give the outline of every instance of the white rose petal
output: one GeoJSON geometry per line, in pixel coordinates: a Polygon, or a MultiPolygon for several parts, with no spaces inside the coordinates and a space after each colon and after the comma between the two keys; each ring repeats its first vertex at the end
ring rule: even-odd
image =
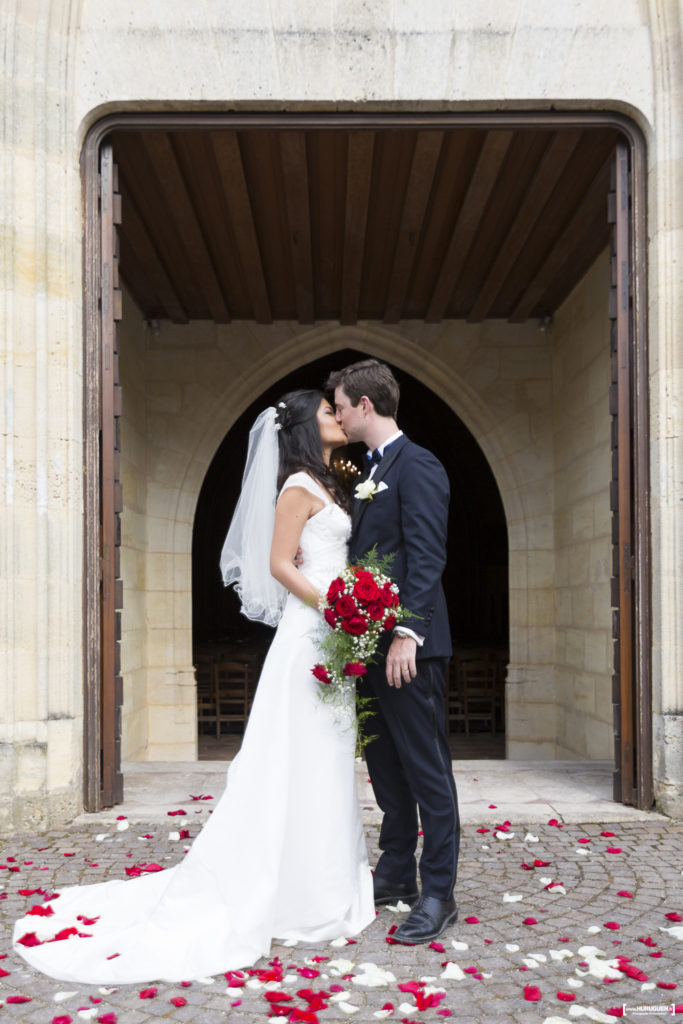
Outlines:
{"type": "Polygon", "coordinates": [[[394,1012],[390,1010],[380,1010],[374,1012],[373,1015],[376,1019],[383,1020],[390,1016],[394,1012]]]}
{"type": "Polygon", "coordinates": [[[523,894],[513,894],[506,892],[503,897],[503,902],[508,903],[515,903],[523,900],[524,898],[523,894]]]}
{"type": "Polygon", "coordinates": [[[198,984],[211,985],[215,983],[215,979],[212,977],[203,977],[195,979],[198,984]]]}
{"type": "Polygon", "coordinates": [[[405,913],[411,910],[411,906],[399,900],[394,906],[390,904],[386,905],[386,909],[393,913],[405,913]]]}
{"type": "Polygon", "coordinates": [[[340,1001],[338,1004],[339,1008],[345,1013],[350,1015],[355,1013],[359,1011],[360,1007],[345,1001],[340,1001]]]}
{"type": "Polygon", "coordinates": [[[522,958],[522,961],[525,966],[530,969],[534,969],[539,966],[538,962],[533,959],[524,957],[526,958],[522,958]]]}
{"type": "Polygon", "coordinates": [[[532,953],[528,955],[535,961],[539,963],[543,963],[547,962],[547,955],[540,953],[532,953]]]}
{"type": "MultiPolygon", "coordinates": [[[[347,939],[343,936],[341,936],[336,939],[331,941],[329,944],[334,947],[345,947],[347,944],[347,939]]],[[[287,940],[283,945],[296,945],[296,940],[287,940]]]]}
{"type": "Polygon", "coordinates": [[[395,975],[390,971],[384,969],[373,963],[364,963],[359,965],[359,971],[363,973],[357,973],[352,980],[353,984],[368,987],[385,987],[392,983],[396,982],[395,975]]]}
{"type": "Polygon", "coordinates": [[[656,988],[656,984],[653,982],[646,982],[641,984],[641,991],[648,991],[652,990],[656,988]]]}
{"type": "Polygon", "coordinates": [[[564,949],[562,950],[555,950],[551,949],[549,952],[552,960],[557,961],[563,961],[561,960],[572,958],[574,954],[573,954],[571,950],[564,949]]]}
{"type": "Polygon", "coordinates": [[[228,987],[226,990],[226,995],[231,998],[238,998],[242,993],[242,987],[228,987]]]}
{"type": "Polygon", "coordinates": [[[177,831],[170,831],[168,837],[168,841],[176,842],[180,840],[180,833],[177,831]]]}
{"type": "Polygon", "coordinates": [[[539,880],[541,884],[545,886],[551,884],[553,880],[551,877],[541,877],[539,880]]]}
{"type": "Polygon", "coordinates": [[[446,965],[446,967],[440,977],[445,980],[456,980],[460,981],[466,978],[464,971],[454,962],[450,961],[446,965]]]}
{"type": "Polygon", "coordinates": [[[117,821],[117,831],[121,832],[129,829],[130,825],[127,820],[117,821]]]}
{"type": "Polygon", "coordinates": [[[579,978],[570,977],[566,979],[566,983],[569,987],[574,988],[580,988],[584,986],[584,982],[579,978]]]}
{"type": "Polygon", "coordinates": [[[451,944],[453,948],[459,951],[463,951],[468,949],[469,947],[468,943],[466,942],[455,940],[451,940],[451,944]]]}
{"type": "Polygon", "coordinates": [[[55,1002],[61,1002],[71,998],[77,995],[78,993],[74,991],[61,991],[56,993],[53,997],[55,1002]]]}
{"type": "Polygon", "coordinates": [[[587,849],[582,847],[581,848],[577,848],[575,852],[579,855],[584,856],[588,856],[589,852],[591,852],[587,849]]]}
{"type": "Polygon", "coordinates": [[[683,940],[683,925],[678,925],[671,927],[660,927],[659,930],[662,931],[667,932],[675,938],[679,940],[683,940]]]}
{"type": "Polygon", "coordinates": [[[494,833],[494,837],[499,840],[508,840],[514,837],[515,833],[513,832],[503,832],[497,831],[494,833]]]}
{"type": "Polygon", "coordinates": [[[257,990],[265,987],[265,984],[259,980],[255,978],[250,978],[246,983],[246,987],[251,988],[257,990]]]}
{"type": "Polygon", "coordinates": [[[96,842],[100,842],[104,841],[107,837],[107,833],[103,833],[96,835],[95,840],[96,842]]]}
{"type": "Polygon", "coordinates": [[[534,843],[539,842],[539,837],[534,835],[530,833],[527,833],[524,840],[526,842],[530,842],[534,843]]]}
{"type": "Polygon", "coordinates": [[[596,925],[595,925],[587,927],[587,931],[588,933],[593,934],[599,933],[601,931],[601,927],[596,925]]]}
{"type": "Polygon", "coordinates": [[[544,1019],[543,1024],[568,1024],[567,1018],[560,1017],[556,1016],[551,1016],[544,1019]]]}
{"type": "Polygon", "coordinates": [[[428,985],[432,982],[437,981],[436,976],[421,976],[419,980],[423,982],[428,985]]]}
{"type": "Polygon", "coordinates": [[[505,947],[506,951],[511,952],[515,952],[519,951],[520,947],[518,944],[509,943],[505,945],[505,947]]]}
{"type": "MultiPolygon", "coordinates": [[[[298,944],[298,940],[292,939],[288,939],[281,944],[285,947],[293,947],[298,944]]],[[[339,944],[338,940],[331,944],[335,945],[339,944]]],[[[346,940],[344,940],[345,945],[346,940]]]]}
{"type": "Polygon", "coordinates": [[[415,1010],[415,1006],[407,1003],[401,1003],[398,1008],[399,1012],[406,1014],[411,1014],[415,1010]]]}
{"type": "Polygon", "coordinates": [[[569,1013],[571,1017],[576,1017],[585,1016],[594,1021],[599,1022],[599,1024],[613,1024],[614,1018],[592,1007],[584,1007],[573,1004],[569,1009],[569,1013]]]}
{"type": "Polygon", "coordinates": [[[350,972],[354,966],[354,962],[347,959],[338,958],[340,959],[329,960],[327,963],[327,967],[336,969],[341,974],[345,974],[350,972]]]}
{"type": "Polygon", "coordinates": [[[93,1007],[85,1010],[78,1010],[77,1012],[79,1017],[86,1020],[93,1019],[99,1011],[97,1007],[93,1007]]]}

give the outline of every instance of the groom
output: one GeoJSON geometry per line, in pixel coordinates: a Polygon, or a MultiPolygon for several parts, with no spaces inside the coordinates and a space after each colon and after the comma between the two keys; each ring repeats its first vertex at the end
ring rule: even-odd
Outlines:
{"type": "Polygon", "coordinates": [[[366,748],[367,763],[377,801],[384,814],[379,843],[382,852],[374,874],[375,903],[382,904],[401,900],[415,906],[393,936],[396,940],[413,943],[430,942],[457,920],[458,911],[453,897],[459,849],[459,816],[448,742],[445,731],[445,673],[451,649],[448,615],[441,579],[445,564],[449,484],[444,468],[431,453],[408,440],[395,423],[400,389],[388,366],[370,358],[331,374],[325,387],[334,392],[335,415],[350,442],[363,442],[368,446],[367,466],[359,496],[354,500],[350,561],[361,558],[375,544],[379,555],[394,553],[391,575],[399,588],[400,600],[415,617],[403,620],[380,651],[387,657],[369,667],[359,686],[362,696],[377,698],[371,728],[377,736],[366,748]],[[418,836],[418,807],[424,838],[420,862],[421,894],[418,900],[415,853],[418,836]]]}

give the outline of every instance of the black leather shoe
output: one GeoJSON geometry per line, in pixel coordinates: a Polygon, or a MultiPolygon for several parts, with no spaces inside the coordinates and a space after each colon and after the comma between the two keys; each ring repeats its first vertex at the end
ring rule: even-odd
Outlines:
{"type": "Polygon", "coordinates": [[[418,893],[416,883],[407,883],[393,882],[373,876],[374,903],[378,905],[391,904],[401,901],[412,906],[418,897],[418,893]]]}
{"type": "Polygon", "coordinates": [[[457,921],[458,911],[454,898],[443,901],[433,897],[422,895],[408,916],[393,934],[393,938],[397,941],[414,944],[426,942],[436,939],[448,927],[457,921]]]}

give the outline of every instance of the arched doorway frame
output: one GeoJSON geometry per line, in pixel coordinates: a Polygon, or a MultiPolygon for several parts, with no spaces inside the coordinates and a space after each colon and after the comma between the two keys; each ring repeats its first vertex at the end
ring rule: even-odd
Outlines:
{"type": "MultiPolygon", "coordinates": [[[[389,125],[403,123],[493,126],[591,125],[616,126],[626,138],[631,162],[629,191],[633,198],[629,214],[633,276],[633,313],[631,341],[632,371],[633,406],[622,434],[633,460],[634,495],[619,491],[633,516],[637,538],[635,561],[624,556],[622,576],[633,573],[637,637],[628,640],[628,653],[621,662],[634,662],[635,710],[642,745],[638,765],[638,788],[632,794],[641,806],[649,806],[651,798],[651,694],[650,690],[651,622],[649,579],[650,549],[648,501],[648,413],[647,388],[645,179],[646,149],[640,130],[626,116],[610,113],[484,112],[475,114],[307,115],[255,115],[245,118],[260,126],[292,127],[306,120],[309,125],[341,128],[359,123],[389,125]],[[633,449],[628,439],[629,425],[634,427],[633,449]]],[[[113,114],[90,129],[82,153],[86,229],[84,239],[84,326],[85,490],[84,583],[85,803],[89,810],[101,806],[101,773],[98,737],[102,724],[100,687],[104,673],[112,670],[104,665],[100,645],[102,623],[107,617],[101,612],[99,595],[105,566],[100,549],[101,500],[98,489],[103,462],[100,458],[97,425],[102,413],[100,344],[104,321],[100,300],[104,295],[100,275],[109,265],[100,238],[99,149],[108,132],[119,126],[159,127],[164,121],[199,129],[231,122],[233,115],[187,113],[183,114],[113,114]]],[[[484,450],[495,447],[496,429],[481,443],[484,450]]],[[[501,487],[509,530],[511,522],[506,487],[501,487]]],[[[489,457],[489,463],[500,486],[501,467],[489,457]]],[[[521,665],[525,650],[515,651],[511,643],[511,661],[519,654],[521,665]]],[[[524,537],[525,523],[523,514],[517,522],[524,537]]],[[[179,500],[188,500],[186,489],[179,494],[179,500]]],[[[463,409],[463,420],[468,424],[467,411],[463,409]]],[[[116,574],[109,572],[113,585],[116,574]]]]}

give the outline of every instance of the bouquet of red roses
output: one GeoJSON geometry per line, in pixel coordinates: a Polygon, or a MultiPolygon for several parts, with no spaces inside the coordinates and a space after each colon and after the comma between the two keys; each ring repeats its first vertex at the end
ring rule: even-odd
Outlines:
{"type": "MultiPolygon", "coordinates": [[[[321,698],[340,704],[353,691],[355,678],[365,674],[382,636],[410,613],[399,602],[398,588],[389,575],[393,554],[379,558],[374,547],[361,563],[349,566],[331,582],[325,597],[321,599],[321,609],[329,629],[318,642],[324,660],[313,667],[312,672],[321,685],[321,698]]],[[[372,713],[361,707],[358,711],[358,721],[372,713]]]]}

